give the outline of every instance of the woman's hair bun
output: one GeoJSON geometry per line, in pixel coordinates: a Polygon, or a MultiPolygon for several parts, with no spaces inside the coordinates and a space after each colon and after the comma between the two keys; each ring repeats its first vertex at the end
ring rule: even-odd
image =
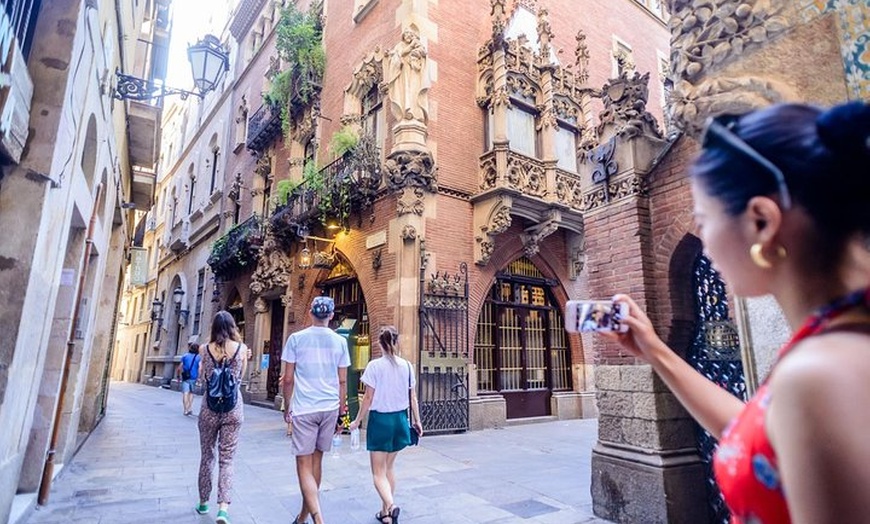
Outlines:
{"type": "Polygon", "coordinates": [[[855,101],[836,106],[822,113],[816,121],[818,135],[826,147],[837,154],[870,156],[870,104],[859,101],[855,101]]]}

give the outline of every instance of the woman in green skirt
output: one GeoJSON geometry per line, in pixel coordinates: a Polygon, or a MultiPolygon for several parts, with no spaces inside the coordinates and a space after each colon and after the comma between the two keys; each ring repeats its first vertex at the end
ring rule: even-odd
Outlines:
{"type": "Polygon", "coordinates": [[[368,414],[366,447],[369,452],[374,486],[382,501],[382,508],[374,517],[383,524],[399,524],[400,507],[394,505],[395,481],[394,466],[397,453],[411,444],[411,426],[420,437],[423,433],[415,388],[416,381],[411,363],[397,355],[398,332],[392,325],[380,328],[378,340],[383,356],[369,362],[361,379],[365,386],[365,394],[356,418],[350,425],[351,431],[359,428],[361,420],[368,414]],[[409,425],[408,412],[410,407],[413,423],[409,425]]]}

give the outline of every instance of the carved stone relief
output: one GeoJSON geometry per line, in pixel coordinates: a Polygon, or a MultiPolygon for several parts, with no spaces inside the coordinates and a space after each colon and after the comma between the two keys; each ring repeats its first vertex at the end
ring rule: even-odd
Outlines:
{"type": "Polygon", "coordinates": [[[390,154],[383,165],[387,175],[387,185],[390,190],[396,192],[408,187],[422,188],[433,193],[437,192],[437,170],[431,153],[419,151],[397,151],[390,154]]]}
{"type": "Polygon", "coordinates": [[[415,240],[417,237],[417,233],[416,228],[412,225],[408,224],[403,227],[401,233],[401,237],[403,241],[408,242],[415,240]]]}
{"type": "Polygon", "coordinates": [[[551,211],[548,217],[540,223],[530,227],[526,228],[524,233],[520,235],[525,256],[530,257],[536,255],[539,251],[541,242],[559,228],[561,221],[561,214],[557,211],[551,211]]]}
{"type": "Polygon", "coordinates": [[[600,123],[597,130],[599,136],[603,136],[606,129],[613,128],[616,136],[628,138],[644,135],[662,139],[662,134],[653,115],[646,110],[649,93],[648,86],[650,72],[641,75],[635,73],[630,76],[624,73],[619,77],[608,82],[601,90],[601,97],[605,108],[599,116],[600,123]]]}
{"type": "Polygon", "coordinates": [[[257,267],[252,277],[250,288],[253,293],[258,296],[272,289],[283,288],[288,286],[292,270],[293,260],[280,248],[270,229],[265,236],[264,243],[259,255],[257,267]]]}
{"type": "Polygon", "coordinates": [[[422,217],[424,210],[424,200],[423,202],[424,193],[423,189],[417,187],[415,188],[405,188],[397,202],[397,215],[400,216],[407,214],[414,214],[422,217]]]}
{"type": "Polygon", "coordinates": [[[647,188],[646,181],[643,175],[637,174],[633,174],[625,178],[618,179],[607,184],[606,187],[600,186],[583,194],[583,198],[582,211],[588,212],[604,206],[611,202],[634,196],[647,196],[647,188]]]}
{"type": "Polygon", "coordinates": [[[576,280],[584,269],[586,261],[586,249],[585,234],[566,231],[565,236],[567,246],[569,279],[576,280]]]}
{"type": "Polygon", "coordinates": [[[476,244],[475,251],[475,263],[479,265],[486,265],[490,260],[494,247],[494,240],[496,236],[505,232],[511,226],[512,220],[511,210],[513,203],[512,197],[505,195],[498,196],[474,206],[474,225],[478,233],[475,237],[476,244]]]}
{"type": "Polygon", "coordinates": [[[257,297],[254,302],[254,309],[256,314],[266,314],[269,310],[268,303],[261,297],[257,297]]]}
{"type": "Polygon", "coordinates": [[[380,46],[376,46],[374,50],[366,55],[354,71],[352,83],[347,90],[355,96],[361,98],[367,94],[373,86],[380,86],[383,81],[383,62],[386,56],[380,46]]]}
{"type": "Polygon", "coordinates": [[[748,76],[729,79],[711,77],[711,72],[754,48],[760,47],[772,37],[784,31],[790,24],[784,14],[786,2],[774,2],[770,0],[747,0],[740,2],[729,0],[671,0],[669,7],[672,15],[669,23],[672,35],[671,65],[675,80],[675,89],[671,96],[672,103],[671,114],[672,123],[678,128],[692,133],[700,129],[707,116],[727,112],[743,112],[781,99],[774,85],[766,79],[748,76]]]}

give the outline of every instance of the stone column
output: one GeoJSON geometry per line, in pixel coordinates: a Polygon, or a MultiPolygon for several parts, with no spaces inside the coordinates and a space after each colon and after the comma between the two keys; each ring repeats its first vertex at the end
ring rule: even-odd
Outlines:
{"type": "Polygon", "coordinates": [[[265,389],[265,382],[267,378],[259,367],[259,363],[264,352],[265,342],[269,341],[271,336],[271,310],[267,301],[261,297],[257,297],[254,301],[255,316],[254,321],[253,344],[252,348],[253,358],[248,366],[247,377],[242,378],[247,381],[247,387],[243,389],[245,401],[250,402],[252,395],[260,396],[265,389]]]}
{"type": "MultiPolygon", "coordinates": [[[[592,455],[592,488],[594,512],[601,517],[620,522],[667,523],[701,523],[707,521],[703,468],[695,450],[693,422],[648,366],[640,364],[617,346],[592,336],[596,363],[595,378],[598,394],[599,438],[592,455]]],[[[617,292],[628,292],[646,311],[655,303],[651,220],[647,188],[647,177],[654,160],[666,145],[653,118],[645,108],[649,75],[624,74],[605,85],[601,92],[604,106],[598,131],[600,144],[581,166],[581,177],[587,182],[585,223],[590,295],[597,298],[606,298],[617,292]]]]}

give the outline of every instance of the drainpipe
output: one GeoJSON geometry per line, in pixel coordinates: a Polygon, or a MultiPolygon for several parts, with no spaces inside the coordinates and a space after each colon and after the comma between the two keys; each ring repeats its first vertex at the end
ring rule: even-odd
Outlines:
{"type": "Polygon", "coordinates": [[[92,212],[88,227],[85,246],[72,318],[70,325],[68,338],[62,373],[62,377],[52,427],[51,437],[48,451],[46,455],[45,463],[37,501],[39,505],[46,505],[52,481],[55,461],[56,449],[58,443],[60,423],[63,411],[64,401],[68,383],[72,357],[75,347],[74,331],[79,319],[81,300],[84,293],[93,242],[94,229],[98,216],[97,202],[99,202],[104,188],[101,182],[97,188],[92,212]]]}

